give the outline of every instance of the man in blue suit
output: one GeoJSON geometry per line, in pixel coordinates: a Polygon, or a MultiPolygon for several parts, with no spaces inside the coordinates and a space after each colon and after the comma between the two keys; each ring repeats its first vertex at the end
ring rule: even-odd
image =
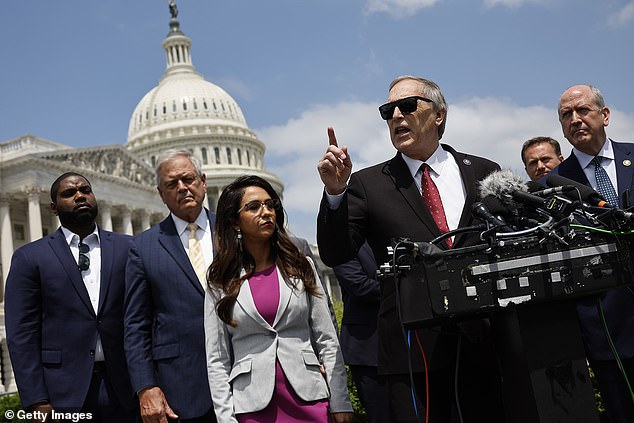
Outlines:
{"type": "Polygon", "coordinates": [[[385,377],[378,375],[378,343],[377,324],[380,302],[380,285],[376,277],[378,266],[369,245],[365,242],[358,251],[356,258],[332,268],[342,289],[342,294],[344,306],[340,336],[340,342],[344,359],[350,370],[362,404],[365,408],[368,423],[388,423],[393,421],[389,401],[389,394],[385,377]]]}
{"type": "Polygon", "coordinates": [[[137,417],[123,349],[123,318],[124,274],[130,237],[102,230],[95,223],[98,207],[91,185],[85,177],[76,173],[64,173],[51,186],[51,209],[59,218],[61,227],[53,233],[18,249],[14,253],[5,291],[5,317],[8,346],[22,405],[25,410],[50,414],[52,411],[66,413],[84,412],[92,415],[91,422],[135,422],[137,417]]]}
{"type": "MultiPolygon", "coordinates": [[[[610,113],[599,90],[590,85],[576,85],[567,89],[560,97],[558,111],[563,133],[573,147],[571,155],[551,172],[590,186],[607,198],[612,197],[612,205],[618,207],[630,206],[623,203],[623,193],[634,189],[634,144],[616,142],[606,137],[605,128],[609,124],[610,113]]],[[[630,393],[625,377],[629,379],[630,387],[634,380],[634,293],[631,287],[608,290],[600,299],[602,312],[598,310],[598,299],[581,300],[577,307],[583,339],[588,359],[596,377],[605,407],[611,422],[634,422],[634,399],[630,393]],[[624,368],[624,374],[620,371],[615,357],[609,346],[607,335],[603,328],[600,313],[604,315],[609,333],[624,368]]]]}
{"type": "Polygon", "coordinates": [[[138,395],[143,423],[165,422],[169,419],[177,419],[181,422],[207,423],[216,421],[207,376],[203,320],[204,288],[206,284],[206,270],[213,259],[212,234],[215,215],[203,207],[206,191],[206,175],[202,173],[201,162],[187,150],[169,150],[159,156],[156,167],[158,192],[171,214],[161,222],[133,239],[126,270],[125,329],[125,350],[133,388],[138,395]],[[200,250],[202,251],[201,266],[193,266],[200,250]]]}

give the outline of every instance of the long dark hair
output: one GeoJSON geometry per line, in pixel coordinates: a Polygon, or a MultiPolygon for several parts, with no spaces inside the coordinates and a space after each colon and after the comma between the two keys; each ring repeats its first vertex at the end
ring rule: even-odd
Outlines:
{"type": "MultiPolygon", "coordinates": [[[[235,227],[245,189],[254,186],[264,189],[272,199],[280,199],[277,193],[269,183],[261,177],[253,175],[245,175],[236,179],[225,188],[219,198],[217,207],[214,234],[214,246],[216,253],[208,274],[208,283],[214,293],[214,288],[220,289],[224,295],[217,295],[217,303],[216,310],[221,320],[233,327],[236,323],[231,316],[242,282],[252,276],[255,270],[255,261],[249,252],[242,248],[242,244],[235,227]],[[245,269],[245,274],[241,276],[241,269],[245,269]]],[[[312,295],[317,295],[316,282],[312,268],[305,256],[295,245],[286,231],[284,210],[281,206],[276,212],[276,229],[270,240],[272,253],[276,264],[279,268],[286,282],[294,288],[298,288],[292,278],[297,278],[302,281],[307,292],[312,295]]]]}

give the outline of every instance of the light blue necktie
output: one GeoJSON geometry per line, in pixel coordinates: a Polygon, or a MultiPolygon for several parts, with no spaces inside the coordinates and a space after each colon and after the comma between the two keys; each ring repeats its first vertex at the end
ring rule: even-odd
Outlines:
{"type": "Polygon", "coordinates": [[[618,207],[618,198],[615,190],[607,173],[601,164],[602,156],[594,156],[593,163],[595,167],[595,176],[597,184],[597,189],[598,193],[602,195],[610,205],[618,207]]]}

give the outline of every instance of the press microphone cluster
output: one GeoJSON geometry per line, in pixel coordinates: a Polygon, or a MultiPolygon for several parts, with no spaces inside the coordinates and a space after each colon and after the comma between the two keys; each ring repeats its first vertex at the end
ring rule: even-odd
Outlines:
{"type": "Polygon", "coordinates": [[[472,205],[472,214],[500,232],[513,232],[529,226],[534,226],[541,215],[546,214],[556,220],[568,217],[573,214],[604,213],[609,211],[612,216],[623,221],[633,220],[634,215],[630,212],[610,206],[601,195],[588,186],[556,174],[549,174],[546,180],[548,187],[532,181],[526,182],[519,176],[508,170],[501,170],[492,173],[480,182],[479,191],[482,200],[472,205]]]}
{"type": "Polygon", "coordinates": [[[598,192],[587,186],[576,181],[564,177],[560,175],[551,173],[547,177],[546,181],[548,186],[555,187],[550,189],[569,187],[567,197],[574,196],[574,200],[579,200],[581,207],[590,212],[597,211],[610,211],[618,218],[622,220],[632,220],[634,214],[609,204],[605,200],[598,192]]]}
{"type": "Polygon", "coordinates": [[[544,197],[528,191],[544,191],[546,188],[539,184],[533,182],[527,183],[520,177],[509,170],[500,170],[489,175],[480,182],[479,189],[481,200],[472,206],[473,215],[486,222],[500,232],[514,232],[526,227],[536,226],[537,221],[540,217],[537,208],[547,213],[558,217],[562,217],[572,212],[573,202],[565,198],[554,195],[550,192],[544,197]]]}

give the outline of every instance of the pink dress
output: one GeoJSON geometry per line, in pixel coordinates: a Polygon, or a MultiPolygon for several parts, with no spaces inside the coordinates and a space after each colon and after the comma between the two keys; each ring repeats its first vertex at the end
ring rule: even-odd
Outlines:
{"type": "MultiPolygon", "coordinates": [[[[275,387],[271,401],[264,409],[256,412],[235,415],[239,423],[299,423],[311,422],[328,423],[328,401],[324,400],[307,402],[298,397],[284,375],[283,370],[278,361],[276,361],[275,387]]],[[[254,302],[259,313],[269,324],[273,324],[277,311],[280,297],[278,276],[275,265],[261,272],[257,272],[248,280],[254,302]]]]}

